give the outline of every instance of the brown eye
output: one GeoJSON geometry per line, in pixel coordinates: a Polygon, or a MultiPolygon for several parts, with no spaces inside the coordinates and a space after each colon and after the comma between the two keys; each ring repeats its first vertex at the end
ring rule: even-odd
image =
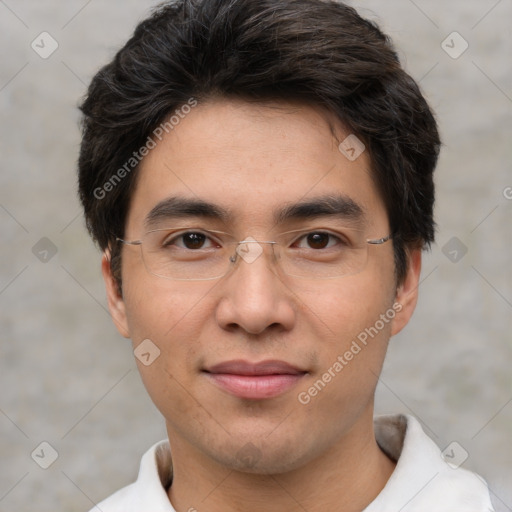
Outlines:
{"type": "Polygon", "coordinates": [[[309,246],[314,249],[324,249],[329,244],[329,240],[330,236],[328,233],[312,233],[307,236],[307,242],[309,246]]]}
{"type": "Polygon", "coordinates": [[[190,232],[182,232],[182,234],[176,234],[167,237],[161,245],[164,248],[173,249],[177,248],[185,250],[192,250],[207,249],[211,248],[211,244],[212,242],[209,236],[200,232],[188,231],[190,232]]]}
{"type": "Polygon", "coordinates": [[[183,240],[183,245],[188,249],[198,249],[202,248],[202,247],[205,242],[207,238],[204,234],[198,233],[191,233],[193,232],[180,236],[183,240]]]}
{"type": "Polygon", "coordinates": [[[297,248],[303,250],[309,250],[318,251],[326,249],[341,249],[347,246],[345,240],[332,233],[324,231],[312,231],[301,236],[295,243],[297,248]]]}
{"type": "Polygon", "coordinates": [[[325,232],[321,231],[313,231],[307,234],[300,238],[297,242],[299,249],[315,249],[313,250],[329,249],[341,241],[339,238],[330,233],[325,232]]]}

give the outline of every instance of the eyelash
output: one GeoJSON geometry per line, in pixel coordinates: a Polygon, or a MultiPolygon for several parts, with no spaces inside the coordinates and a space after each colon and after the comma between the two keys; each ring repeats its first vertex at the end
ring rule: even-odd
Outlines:
{"type": "MultiPolygon", "coordinates": [[[[314,230],[305,233],[295,240],[293,244],[296,244],[302,240],[313,234],[328,235],[332,239],[336,240],[338,245],[348,245],[347,241],[343,240],[340,236],[334,234],[328,231],[322,230],[314,230]]],[[[204,236],[208,240],[212,241],[212,237],[200,231],[188,231],[182,233],[178,235],[174,235],[170,238],[166,240],[162,243],[162,247],[169,247],[175,244],[176,241],[188,235],[192,234],[196,234],[204,236]]],[[[194,251],[194,249],[189,249],[186,247],[180,246],[176,246],[182,249],[194,251]]],[[[325,250],[333,247],[328,245],[328,247],[320,249],[312,249],[315,250],[325,250]]],[[[201,249],[205,249],[203,246],[201,249]]]]}

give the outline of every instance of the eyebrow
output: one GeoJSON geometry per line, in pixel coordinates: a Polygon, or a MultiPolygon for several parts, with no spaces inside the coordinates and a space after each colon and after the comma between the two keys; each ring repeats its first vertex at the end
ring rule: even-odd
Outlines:
{"type": "MultiPolygon", "coordinates": [[[[288,204],[273,212],[273,217],[275,224],[282,224],[287,221],[312,219],[322,217],[335,217],[359,224],[363,223],[365,213],[362,207],[347,195],[330,195],[313,198],[296,203],[288,204]]],[[[220,221],[226,224],[233,220],[233,215],[232,211],[218,205],[199,199],[175,196],[167,198],[158,203],[147,215],[144,222],[145,227],[149,230],[164,221],[180,218],[181,219],[195,217],[220,221]]]]}

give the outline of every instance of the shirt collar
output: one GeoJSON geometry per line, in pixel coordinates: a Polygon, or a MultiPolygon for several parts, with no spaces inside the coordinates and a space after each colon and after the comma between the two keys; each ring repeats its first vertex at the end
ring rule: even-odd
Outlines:
{"type": "MultiPolygon", "coordinates": [[[[454,469],[445,462],[438,447],[423,431],[418,421],[410,415],[384,415],[375,417],[374,426],[377,443],[388,456],[397,462],[396,467],[385,487],[374,501],[363,512],[386,512],[390,511],[415,512],[431,510],[451,512],[456,509],[461,511],[492,510],[486,484],[480,477],[461,468],[454,469]]],[[[124,510],[160,512],[176,512],[168,498],[167,490],[172,481],[172,466],[171,453],[168,441],[161,441],[148,450],[142,458],[138,477],[135,483],[117,493],[116,503],[127,502],[124,510]]]]}

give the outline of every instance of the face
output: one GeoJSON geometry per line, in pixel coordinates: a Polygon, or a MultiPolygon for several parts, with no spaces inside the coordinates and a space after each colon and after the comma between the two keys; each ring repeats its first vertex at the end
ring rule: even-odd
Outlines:
{"type": "MultiPolygon", "coordinates": [[[[165,418],[172,447],[192,451],[225,467],[261,473],[284,472],[308,463],[355,432],[363,432],[371,420],[374,392],[390,336],[405,326],[414,308],[420,259],[417,252],[413,253],[407,278],[397,289],[394,272],[392,240],[380,245],[369,245],[367,264],[356,274],[327,279],[300,278],[281,273],[270,244],[261,244],[263,251],[253,262],[239,257],[224,277],[212,280],[194,281],[164,279],[148,272],[138,246],[124,245],[122,256],[123,295],[118,295],[106,260],[103,265],[111,312],[120,333],[133,339],[134,349],[149,338],[151,359],[159,348],[159,356],[148,366],[137,360],[145,387],[165,418]]],[[[333,118],[336,136],[331,132],[326,113],[306,105],[278,104],[255,105],[240,101],[218,101],[198,105],[145,157],[140,168],[126,224],[125,240],[139,240],[147,230],[147,218],[152,211],[153,228],[183,226],[228,232],[238,240],[272,241],[282,233],[298,229],[307,233],[357,226],[366,239],[378,239],[389,234],[388,216],[370,173],[370,161],[365,151],[353,162],[340,152],[337,144],[350,134],[333,118]],[[353,208],[312,216],[304,213],[276,219],[275,214],[291,206],[334,196],[353,208]],[[226,215],[205,215],[190,210],[178,212],[170,206],[170,198],[208,202],[226,215]]],[[[298,243],[310,250],[322,250],[305,235],[298,243]]],[[[206,242],[212,251],[221,246],[206,242]]]]}

